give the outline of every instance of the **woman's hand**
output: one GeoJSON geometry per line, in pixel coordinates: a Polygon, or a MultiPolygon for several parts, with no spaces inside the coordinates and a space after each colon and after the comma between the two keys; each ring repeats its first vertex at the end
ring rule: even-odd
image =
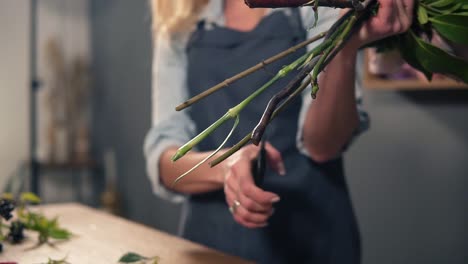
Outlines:
{"type": "Polygon", "coordinates": [[[408,30],[412,23],[413,19],[414,0],[378,0],[380,6],[376,15],[371,17],[363,24],[361,29],[358,34],[355,35],[352,41],[358,48],[362,46],[383,38],[403,33],[408,30]]]}
{"type": "MultiPolygon", "coordinates": [[[[231,211],[236,222],[248,228],[266,227],[268,218],[273,214],[273,204],[279,201],[280,197],[274,193],[265,191],[259,188],[255,185],[251,171],[251,162],[258,156],[260,148],[254,145],[247,145],[238,151],[225,162],[225,173],[224,190],[226,197],[226,201],[231,211]]],[[[274,148],[271,144],[266,143],[265,148],[267,155],[267,160],[270,166],[281,175],[285,174],[284,164],[281,155],[278,150],[274,148]]]]}

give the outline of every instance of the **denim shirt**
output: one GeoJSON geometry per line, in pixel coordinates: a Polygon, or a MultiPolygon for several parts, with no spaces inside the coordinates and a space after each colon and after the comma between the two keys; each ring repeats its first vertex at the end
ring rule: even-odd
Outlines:
{"type": "MultiPolygon", "coordinates": [[[[188,90],[186,82],[187,74],[187,58],[185,50],[190,33],[181,35],[174,36],[170,39],[163,36],[156,36],[153,58],[152,81],[152,126],[145,139],[144,146],[144,152],[146,159],[147,172],[152,185],[153,193],[162,198],[174,202],[181,202],[185,200],[184,195],[170,191],[160,182],[159,173],[159,159],[162,153],[169,147],[174,146],[179,147],[195,136],[196,125],[184,111],[176,112],[174,107],[188,99],[188,90]]],[[[214,23],[220,26],[224,26],[223,1],[210,1],[199,20],[205,20],[206,30],[214,23]]],[[[339,10],[330,8],[319,8],[319,19],[316,27],[307,31],[307,37],[311,37],[330,28],[339,16],[339,10]]],[[[306,89],[302,96],[302,104],[299,121],[299,127],[296,140],[298,150],[305,155],[309,156],[303,144],[302,137],[302,129],[307,111],[311,103],[310,90],[306,89]]],[[[360,119],[360,124],[355,136],[368,128],[369,120],[366,112],[362,109],[361,90],[361,67],[357,67],[356,84],[356,91],[357,107],[360,119]]],[[[314,14],[311,7],[300,9],[302,21],[306,30],[314,24],[314,14]]],[[[268,13],[277,12],[286,12],[287,15],[291,15],[290,9],[270,9],[268,13]]],[[[311,44],[307,47],[308,51],[317,46],[320,40],[311,44]]],[[[358,56],[358,65],[361,65],[362,56],[358,56]]]]}

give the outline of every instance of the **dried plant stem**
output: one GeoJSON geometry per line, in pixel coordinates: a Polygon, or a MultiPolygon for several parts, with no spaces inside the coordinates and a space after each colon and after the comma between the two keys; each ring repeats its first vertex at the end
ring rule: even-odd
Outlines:
{"type": "MultiPolygon", "coordinates": [[[[331,27],[335,30],[329,33],[323,43],[318,46],[319,50],[324,52],[318,56],[318,61],[315,61],[312,68],[306,66],[284,89],[271,98],[259,122],[252,132],[252,143],[258,145],[268,125],[271,118],[271,114],[281,100],[290,93],[294,86],[297,86],[297,83],[301,81],[312,71],[311,78],[311,82],[313,86],[311,90],[311,95],[314,100],[319,89],[318,82],[318,75],[337,53],[343,48],[346,41],[354,31],[359,18],[361,18],[365,12],[361,10],[361,11],[352,10],[343,16],[347,19],[340,19],[331,27]]],[[[366,8],[375,0],[366,0],[364,3],[366,8]]]]}
{"type": "Polygon", "coordinates": [[[265,111],[256,127],[252,130],[252,144],[258,145],[265,130],[270,121],[272,114],[276,107],[281,101],[282,99],[291,94],[294,90],[304,79],[310,72],[317,61],[313,60],[301,69],[300,73],[295,76],[288,84],[287,86],[278,93],[273,96],[270,100],[265,110],[265,111]]]}
{"type": "Polygon", "coordinates": [[[184,109],[188,107],[206,97],[223,88],[227,87],[231,84],[238,80],[243,78],[263,68],[268,65],[281,59],[318,40],[322,39],[329,31],[325,31],[320,33],[315,36],[292,47],[265,60],[246,70],[231,77],[216,85],[193,97],[184,102],[176,107],[176,110],[179,111],[184,109]]]}
{"type": "Polygon", "coordinates": [[[267,127],[272,114],[280,102],[295,90],[295,89],[312,70],[314,70],[311,81],[314,85],[312,91],[312,96],[314,97],[318,90],[317,80],[318,70],[321,66],[328,55],[335,46],[336,40],[345,35],[344,31],[350,26],[351,18],[343,20],[338,20],[334,25],[335,31],[326,38],[321,44],[311,51],[306,64],[296,76],[289,82],[287,86],[271,98],[259,122],[252,132],[252,144],[258,145],[267,127]],[[308,59],[312,59],[317,58],[313,62],[308,59]],[[335,26],[338,22],[339,26],[335,26]]]}

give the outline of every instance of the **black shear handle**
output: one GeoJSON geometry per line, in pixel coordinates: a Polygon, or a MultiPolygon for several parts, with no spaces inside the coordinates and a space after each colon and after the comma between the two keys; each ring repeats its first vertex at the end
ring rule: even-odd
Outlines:
{"type": "Polygon", "coordinates": [[[253,160],[251,165],[252,173],[256,186],[261,187],[263,183],[265,174],[266,164],[266,155],[265,144],[265,140],[261,140],[259,155],[253,160]]]}

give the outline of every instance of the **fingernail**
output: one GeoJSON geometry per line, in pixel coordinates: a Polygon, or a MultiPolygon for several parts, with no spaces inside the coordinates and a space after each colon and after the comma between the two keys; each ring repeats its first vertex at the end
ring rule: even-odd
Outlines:
{"type": "Polygon", "coordinates": [[[261,228],[269,226],[268,225],[268,223],[266,223],[260,226],[261,228]]]}
{"type": "Polygon", "coordinates": [[[276,196],[278,197],[274,197],[271,201],[273,203],[279,202],[280,201],[280,197],[276,196]]]}
{"type": "Polygon", "coordinates": [[[279,163],[278,168],[279,174],[283,176],[287,173],[286,172],[285,168],[284,163],[280,162],[282,163],[279,163]]]}
{"type": "Polygon", "coordinates": [[[273,207],[271,212],[270,215],[271,216],[274,214],[275,210],[273,207]]]}

